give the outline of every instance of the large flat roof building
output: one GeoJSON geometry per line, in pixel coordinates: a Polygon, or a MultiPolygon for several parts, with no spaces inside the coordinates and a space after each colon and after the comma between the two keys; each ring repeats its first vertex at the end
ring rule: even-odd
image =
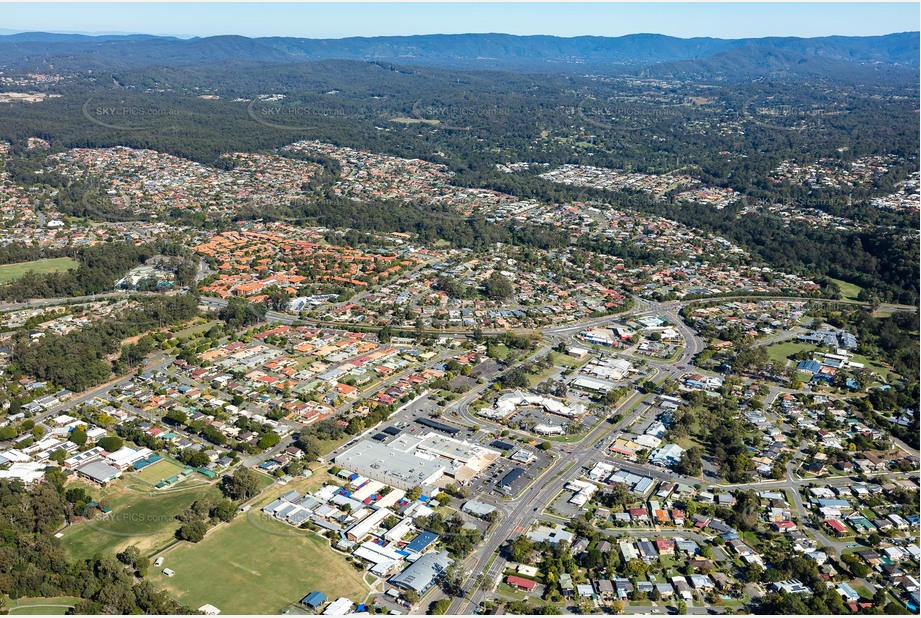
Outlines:
{"type": "Polygon", "coordinates": [[[402,434],[388,444],[389,447],[427,459],[441,458],[446,466],[445,473],[462,483],[466,483],[485,470],[501,456],[500,452],[479,445],[434,433],[430,433],[423,435],[402,434]]]}
{"type": "Polygon", "coordinates": [[[407,490],[417,486],[433,484],[444,474],[445,464],[438,460],[427,460],[382,444],[366,440],[362,440],[346,451],[334,458],[335,464],[361,475],[374,479],[396,488],[407,490]]]}
{"type": "Polygon", "coordinates": [[[97,460],[86,464],[76,470],[79,474],[97,483],[102,484],[109,482],[121,476],[121,470],[99,460],[97,460]]]}

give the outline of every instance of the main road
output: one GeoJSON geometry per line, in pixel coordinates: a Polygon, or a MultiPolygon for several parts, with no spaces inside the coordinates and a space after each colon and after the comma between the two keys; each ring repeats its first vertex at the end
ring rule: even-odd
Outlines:
{"type": "MultiPolygon", "coordinates": [[[[570,477],[567,473],[570,469],[579,469],[599,454],[593,445],[610,433],[621,430],[631,424],[639,410],[638,404],[647,395],[635,392],[612,411],[613,415],[636,408],[633,414],[626,415],[616,424],[601,422],[578,443],[567,457],[559,457],[517,498],[483,544],[479,547],[464,561],[465,579],[463,589],[470,590],[480,574],[486,572],[486,566],[494,553],[515,534],[523,531],[536,517],[538,513],[548,506],[563,489],[570,477]]],[[[448,614],[470,614],[482,601],[487,591],[480,586],[468,597],[453,599],[448,614]]],[[[502,573],[503,557],[497,555],[488,575],[502,573]]]]}

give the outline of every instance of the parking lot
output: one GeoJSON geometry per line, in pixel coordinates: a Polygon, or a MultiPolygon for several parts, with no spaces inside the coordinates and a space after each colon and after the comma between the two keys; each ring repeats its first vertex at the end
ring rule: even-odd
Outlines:
{"type": "MultiPolygon", "coordinates": [[[[519,446],[533,452],[534,458],[530,464],[512,460],[507,457],[500,458],[483,474],[470,484],[471,494],[486,494],[495,497],[515,497],[536,478],[552,461],[552,456],[547,452],[539,450],[532,446],[515,442],[516,448],[508,452],[509,456],[517,451],[519,446]],[[498,487],[497,483],[503,479],[506,474],[516,468],[521,468],[526,471],[512,486],[511,492],[506,492],[498,487]]],[[[488,447],[491,440],[482,440],[483,445],[488,447]]]]}

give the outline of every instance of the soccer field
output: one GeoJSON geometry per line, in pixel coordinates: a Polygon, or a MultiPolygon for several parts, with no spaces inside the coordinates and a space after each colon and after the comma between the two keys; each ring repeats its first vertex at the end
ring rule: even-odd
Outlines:
{"type": "Polygon", "coordinates": [[[67,257],[57,258],[10,264],[0,266],[0,284],[9,282],[19,278],[29,271],[33,271],[38,274],[42,274],[74,269],[78,267],[79,263],[74,259],[67,257]]]}
{"type": "Polygon", "coordinates": [[[208,602],[220,609],[222,613],[243,614],[275,614],[288,605],[298,601],[312,591],[319,590],[331,598],[345,596],[356,602],[363,602],[370,589],[362,580],[362,574],[329,547],[327,541],[313,533],[297,529],[264,517],[261,513],[252,511],[238,515],[231,523],[210,531],[204,540],[196,544],[183,543],[166,552],[163,567],[174,570],[175,576],[169,577],[162,574],[162,569],[152,569],[148,577],[157,588],[164,588],[182,603],[195,610],[208,602]]]}

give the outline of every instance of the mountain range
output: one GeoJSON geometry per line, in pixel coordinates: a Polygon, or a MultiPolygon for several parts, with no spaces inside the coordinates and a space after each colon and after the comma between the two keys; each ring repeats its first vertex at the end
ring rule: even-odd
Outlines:
{"type": "Polygon", "coordinates": [[[574,38],[490,34],[431,35],[330,39],[314,39],[283,37],[250,38],[232,35],[185,39],[147,35],[90,35],[32,32],[0,36],[0,65],[9,70],[119,70],[161,66],[184,66],[224,62],[229,60],[272,63],[290,63],[334,59],[344,59],[454,68],[568,73],[633,74],[646,77],[745,78],[767,71],[777,77],[810,77],[844,72],[917,71],[921,52],[918,31],[866,37],[835,36],[815,38],[778,37],[733,39],[699,38],[685,39],[653,34],[636,34],[618,37],[579,36],[574,38]]]}

